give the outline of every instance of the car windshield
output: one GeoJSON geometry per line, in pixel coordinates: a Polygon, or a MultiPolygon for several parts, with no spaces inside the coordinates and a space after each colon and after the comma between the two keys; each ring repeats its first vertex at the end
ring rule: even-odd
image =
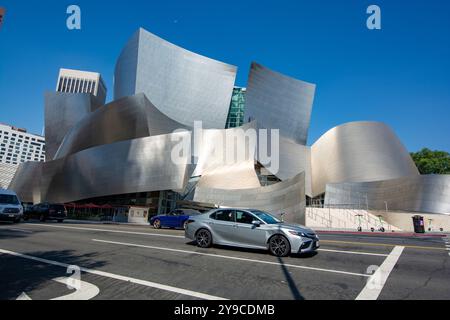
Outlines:
{"type": "Polygon", "coordinates": [[[3,204],[18,205],[19,203],[18,198],[14,195],[12,195],[0,194],[0,203],[3,204]]]}
{"type": "Polygon", "coordinates": [[[53,204],[55,205],[50,205],[50,209],[57,210],[65,210],[65,207],[63,205],[57,204],[53,204]]]}
{"type": "Polygon", "coordinates": [[[281,223],[281,221],[275,217],[268,213],[262,211],[256,210],[252,210],[249,212],[251,212],[266,223],[269,224],[276,224],[281,223]]]}

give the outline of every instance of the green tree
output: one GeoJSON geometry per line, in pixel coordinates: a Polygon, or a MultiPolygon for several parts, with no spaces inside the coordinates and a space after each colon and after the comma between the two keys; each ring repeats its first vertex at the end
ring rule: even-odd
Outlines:
{"type": "Polygon", "coordinates": [[[440,151],[433,151],[427,148],[424,148],[418,152],[412,153],[411,154],[412,157],[421,174],[450,174],[450,155],[448,152],[440,151]]]}

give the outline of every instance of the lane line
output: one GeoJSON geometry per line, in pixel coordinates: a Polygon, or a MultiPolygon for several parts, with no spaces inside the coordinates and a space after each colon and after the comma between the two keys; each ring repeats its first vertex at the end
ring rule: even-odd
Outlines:
{"type": "Polygon", "coordinates": [[[317,271],[340,274],[356,276],[365,277],[370,277],[370,275],[336,270],[311,267],[274,262],[238,257],[229,256],[192,251],[186,250],[167,248],[152,246],[130,243],[111,241],[96,239],[92,239],[92,241],[96,242],[134,247],[165,251],[188,254],[201,255],[210,257],[226,259],[242,261],[254,263],[258,263],[271,265],[282,266],[294,268],[317,271]]]}
{"type": "Polygon", "coordinates": [[[50,225],[48,224],[28,224],[26,225],[35,226],[42,226],[56,228],[71,229],[76,230],[93,231],[102,232],[117,233],[130,234],[139,235],[152,236],[165,237],[176,238],[180,238],[184,239],[185,237],[184,236],[180,236],[164,234],[157,233],[141,232],[128,231],[118,230],[107,229],[91,228],[76,227],[68,226],[50,225]]]}
{"type": "Polygon", "coordinates": [[[402,253],[405,248],[402,246],[396,246],[382,264],[367,281],[366,285],[357,297],[356,300],[377,300],[383,288],[384,287],[391,272],[397,263],[402,253]]]}
{"type": "MultiPolygon", "coordinates": [[[[359,245],[370,246],[391,247],[395,247],[399,245],[394,244],[377,243],[357,242],[344,241],[334,240],[320,240],[321,243],[325,243],[346,244],[350,244],[359,245]]],[[[418,249],[431,250],[439,250],[441,251],[446,249],[441,247],[421,246],[407,245],[403,245],[404,248],[418,249]]]]}
{"type": "Polygon", "coordinates": [[[363,255],[374,256],[387,257],[388,255],[389,254],[371,253],[364,252],[350,251],[337,250],[327,249],[318,249],[318,251],[323,252],[341,253],[346,254],[363,255]]]}
{"type": "MultiPolygon", "coordinates": [[[[44,226],[56,228],[61,228],[78,230],[89,231],[103,232],[118,233],[131,234],[138,235],[153,236],[166,237],[184,239],[186,238],[183,236],[169,235],[157,233],[149,233],[141,232],[127,231],[107,229],[92,228],[86,227],[60,226],[61,225],[38,224],[29,224],[27,225],[40,226],[44,226]]],[[[340,250],[324,249],[320,249],[320,251],[326,251],[338,253],[345,253],[361,255],[385,256],[387,256],[387,254],[368,253],[362,252],[350,251],[340,250]]],[[[325,242],[328,240],[324,240],[320,242],[325,242]]]]}
{"type": "MultiPolygon", "coordinates": [[[[198,292],[166,285],[148,281],[124,276],[102,271],[80,267],[80,270],[83,272],[100,276],[132,283],[137,284],[144,286],[163,290],[202,299],[209,300],[227,300],[227,299],[198,292]]],[[[71,265],[64,263],[45,259],[24,254],[2,249],[0,249],[0,253],[14,256],[26,259],[44,263],[52,265],[66,268],[71,265]]]]}

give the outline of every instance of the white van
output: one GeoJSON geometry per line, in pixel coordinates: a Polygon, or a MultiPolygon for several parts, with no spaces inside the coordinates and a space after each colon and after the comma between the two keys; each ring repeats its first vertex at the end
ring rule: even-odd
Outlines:
{"type": "Polygon", "coordinates": [[[0,221],[20,222],[23,216],[23,208],[19,199],[16,193],[10,190],[0,189],[0,221]]]}

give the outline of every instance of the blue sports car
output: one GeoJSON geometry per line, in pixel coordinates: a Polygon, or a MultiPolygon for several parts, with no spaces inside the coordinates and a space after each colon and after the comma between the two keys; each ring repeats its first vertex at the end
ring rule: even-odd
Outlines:
{"type": "Polygon", "coordinates": [[[150,219],[150,223],[155,229],[166,228],[178,228],[185,229],[185,226],[190,216],[198,215],[201,213],[192,209],[177,209],[166,215],[160,215],[154,216],[150,219]]]}

